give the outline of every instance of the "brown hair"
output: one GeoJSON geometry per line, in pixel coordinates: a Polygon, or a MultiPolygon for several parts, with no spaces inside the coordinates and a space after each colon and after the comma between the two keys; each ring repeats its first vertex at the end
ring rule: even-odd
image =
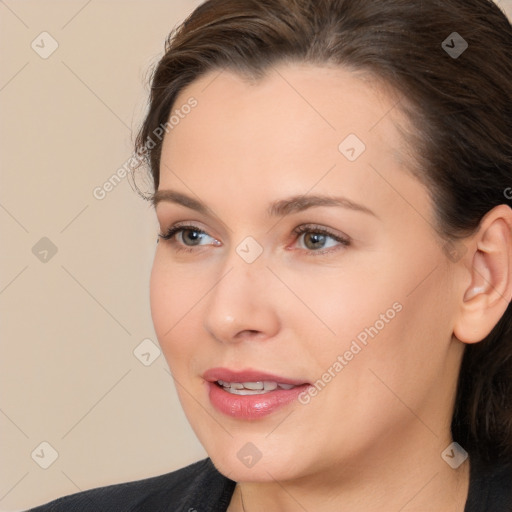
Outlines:
{"type": "MultiPolygon", "coordinates": [[[[136,151],[144,156],[152,174],[154,189],[158,189],[162,140],[152,137],[156,130],[167,122],[177,96],[186,86],[207,72],[229,69],[251,78],[261,78],[270,67],[281,61],[341,66],[364,72],[384,82],[405,99],[400,106],[415,129],[409,135],[416,163],[415,175],[427,185],[435,206],[439,234],[447,240],[456,241],[476,231],[484,214],[498,204],[512,204],[505,191],[512,185],[512,26],[504,14],[493,2],[484,0],[209,0],[198,7],[167,39],[164,55],[153,72],[149,110],[136,140],[136,151]],[[460,56],[450,52],[456,32],[470,45],[460,56]],[[154,140],[149,150],[147,140],[154,140]]],[[[512,311],[510,305],[501,319],[484,341],[466,347],[461,369],[452,425],[453,436],[466,450],[488,460],[512,457],[512,311]]]]}

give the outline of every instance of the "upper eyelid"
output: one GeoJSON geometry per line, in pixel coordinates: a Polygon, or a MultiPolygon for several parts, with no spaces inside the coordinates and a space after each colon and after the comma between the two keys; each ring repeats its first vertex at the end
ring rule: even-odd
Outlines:
{"type": "Polygon", "coordinates": [[[168,223],[163,221],[159,223],[161,227],[161,232],[166,232],[172,229],[177,228],[189,229],[193,228],[215,238],[214,236],[209,233],[207,229],[201,227],[199,221],[179,221],[172,223],[168,223]]]}
{"type": "MultiPolygon", "coordinates": [[[[169,210],[169,211],[162,209],[161,213],[157,208],[155,208],[156,216],[158,223],[162,226],[162,230],[168,230],[170,225],[170,227],[178,225],[197,225],[202,231],[203,229],[198,226],[204,222],[200,219],[204,218],[200,212],[197,212],[199,217],[194,220],[186,220],[173,222],[169,222],[169,219],[177,218],[174,214],[174,210],[169,210]]],[[[211,224],[215,224],[215,230],[222,236],[231,232],[232,234],[232,229],[216,215],[212,216],[206,214],[206,222],[211,225],[211,224]]],[[[186,218],[188,215],[182,217],[181,212],[179,217],[186,218]]],[[[162,204],[166,202],[164,201],[157,204],[162,204]]],[[[192,215],[190,219],[193,219],[192,215]]]]}
{"type": "MultiPolygon", "coordinates": [[[[202,228],[198,225],[191,222],[184,221],[182,222],[177,222],[168,227],[165,228],[161,231],[169,231],[174,229],[193,230],[206,234],[213,238],[217,238],[210,234],[207,230],[202,228]]],[[[325,233],[332,236],[338,236],[341,238],[350,238],[346,235],[342,234],[337,235],[335,230],[320,225],[304,223],[292,229],[292,233],[299,229],[308,230],[315,233],[315,230],[327,232],[325,233]]]]}
{"type": "Polygon", "coordinates": [[[202,234],[204,234],[216,240],[216,238],[212,235],[211,235],[205,230],[196,225],[189,223],[176,223],[167,228],[161,230],[160,236],[166,236],[167,233],[174,232],[173,237],[178,233],[184,231],[190,230],[191,231],[196,231],[202,234]]]}

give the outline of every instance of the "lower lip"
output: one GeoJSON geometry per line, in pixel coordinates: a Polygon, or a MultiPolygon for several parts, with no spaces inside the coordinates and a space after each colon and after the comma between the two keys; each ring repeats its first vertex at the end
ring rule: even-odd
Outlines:
{"type": "Polygon", "coordinates": [[[225,414],[232,417],[242,419],[257,419],[266,416],[296,400],[300,394],[309,387],[309,384],[300,385],[288,390],[278,389],[263,394],[253,395],[244,395],[232,394],[225,390],[214,382],[207,382],[209,389],[209,397],[211,402],[216,409],[225,414]]]}

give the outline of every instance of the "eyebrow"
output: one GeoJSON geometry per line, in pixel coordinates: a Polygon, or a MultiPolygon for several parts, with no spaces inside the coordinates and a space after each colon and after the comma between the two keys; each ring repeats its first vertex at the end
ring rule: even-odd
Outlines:
{"type": "MultiPolygon", "coordinates": [[[[271,217],[281,217],[306,210],[314,207],[331,206],[340,207],[369,214],[377,218],[379,217],[374,212],[365,206],[354,202],[344,197],[336,197],[325,195],[298,195],[272,202],[267,210],[267,214],[271,217]]],[[[198,212],[205,215],[209,215],[209,208],[202,202],[192,197],[177,191],[169,190],[158,190],[151,196],[150,200],[155,208],[160,202],[168,202],[180,205],[198,212]]]]}

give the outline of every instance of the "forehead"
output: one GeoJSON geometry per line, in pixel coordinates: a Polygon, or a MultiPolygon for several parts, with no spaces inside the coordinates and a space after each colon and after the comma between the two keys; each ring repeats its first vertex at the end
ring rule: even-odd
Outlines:
{"type": "MultiPolygon", "coordinates": [[[[287,64],[272,69],[261,80],[253,81],[228,70],[214,71],[198,79],[181,91],[172,108],[176,123],[164,138],[160,174],[160,189],[172,189],[205,197],[215,192],[219,201],[233,201],[241,196],[255,200],[258,196],[279,198],[285,195],[304,194],[315,188],[317,192],[329,192],[336,187],[340,193],[350,190],[354,197],[366,197],[371,201],[377,200],[375,188],[384,186],[381,175],[405,171],[409,164],[404,151],[405,143],[397,127],[407,125],[399,107],[398,96],[367,76],[344,69],[294,64],[287,64]],[[181,109],[192,101],[196,105],[192,108],[181,109]]],[[[243,199],[238,207],[244,208],[243,199]]]]}
{"type": "Polygon", "coordinates": [[[193,154],[181,149],[201,148],[203,156],[227,156],[226,148],[232,153],[248,151],[253,155],[258,148],[261,157],[270,152],[275,155],[295,151],[298,157],[309,148],[323,146],[331,152],[339,150],[339,145],[349,134],[356,134],[363,143],[382,153],[391,154],[400,161],[404,143],[396,128],[399,122],[403,127],[406,123],[398,107],[400,98],[389,88],[369,76],[338,67],[322,67],[305,64],[289,63],[271,69],[261,79],[253,80],[228,70],[211,71],[193,82],[178,95],[173,107],[172,128],[164,140],[163,154],[172,153],[174,157],[193,154]],[[197,104],[192,110],[186,106],[193,99],[197,104]],[[185,105],[186,115],[180,112],[185,105]]]}

